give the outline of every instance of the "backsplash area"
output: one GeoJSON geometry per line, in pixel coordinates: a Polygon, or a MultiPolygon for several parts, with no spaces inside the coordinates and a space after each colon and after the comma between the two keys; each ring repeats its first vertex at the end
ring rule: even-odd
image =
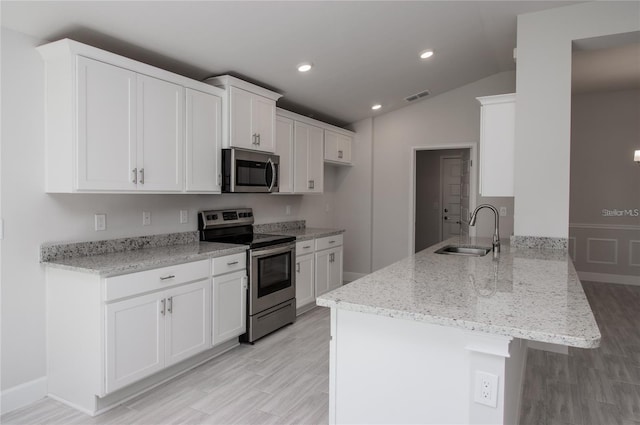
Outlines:
{"type": "Polygon", "coordinates": [[[272,233],[280,231],[286,231],[291,230],[302,229],[306,227],[306,220],[297,220],[291,221],[270,223],[258,224],[253,226],[256,233],[272,233]]]}

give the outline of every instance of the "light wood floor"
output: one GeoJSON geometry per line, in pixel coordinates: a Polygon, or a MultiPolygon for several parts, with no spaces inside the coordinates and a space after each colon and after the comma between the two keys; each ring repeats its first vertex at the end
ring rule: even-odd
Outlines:
{"type": "Polygon", "coordinates": [[[562,424],[589,425],[640,424],[640,287],[599,283],[583,282],[583,286],[592,308],[602,335],[601,347],[592,350],[569,348],[569,356],[529,349],[522,400],[521,425],[558,425],[562,424]]]}
{"type": "MultiPolygon", "coordinates": [[[[328,371],[329,309],[318,308],[298,318],[297,322],[257,342],[254,346],[242,345],[174,380],[98,417],[92,418],[53,400],[45,399],[30,406],[1,416],[1,424],[313,424],[326,424],[328,420],[328,371]]],[[[583,282],[584,287],[603,335],[601,347],[594,350],[570,349],[569,356],[529,349],[522,403],[521,425],[614,425],[640,425],[640,297],[640,287],[583,282]]]]}

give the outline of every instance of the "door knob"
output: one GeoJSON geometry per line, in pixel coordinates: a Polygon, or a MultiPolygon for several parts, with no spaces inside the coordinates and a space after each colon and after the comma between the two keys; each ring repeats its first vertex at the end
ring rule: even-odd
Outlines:
{"type": "Polygon", "coordinates": [[[446,216],[445,215],[444,220],[448,220],[448,217],[446,216]]]}

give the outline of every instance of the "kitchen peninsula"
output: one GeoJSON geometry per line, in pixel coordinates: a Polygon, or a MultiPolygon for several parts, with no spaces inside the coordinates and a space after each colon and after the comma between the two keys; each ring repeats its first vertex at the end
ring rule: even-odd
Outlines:
{"type": "MultiPolygon", "coordinates": [[[[526,352],[527,340],[583,348],[594,348],[599,345],[600,333],[570,258],[564,250],[514,248],[504,244],[497,260],[490,255],[474,257],[435,254],[436,250],[448,244],[459,244],[457,238],[438,244],[318,298],[316,304],[331,308],[330,393],[330,423],[517,423],[526,352]]],[[[479,238],[469,241],[474,245],[491,246],[491,240],[479,238]]]]}

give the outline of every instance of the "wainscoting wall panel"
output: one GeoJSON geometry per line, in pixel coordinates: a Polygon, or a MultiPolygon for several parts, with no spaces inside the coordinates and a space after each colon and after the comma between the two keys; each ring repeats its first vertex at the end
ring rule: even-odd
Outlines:
{"type": "Polygon", "coordinates": [[[589,280],[640,285],[640,225],[599,224],[587,223],[571,223],[569,227],[569,254],[573,260],[580,277],[584,280],[589,280]]]}

